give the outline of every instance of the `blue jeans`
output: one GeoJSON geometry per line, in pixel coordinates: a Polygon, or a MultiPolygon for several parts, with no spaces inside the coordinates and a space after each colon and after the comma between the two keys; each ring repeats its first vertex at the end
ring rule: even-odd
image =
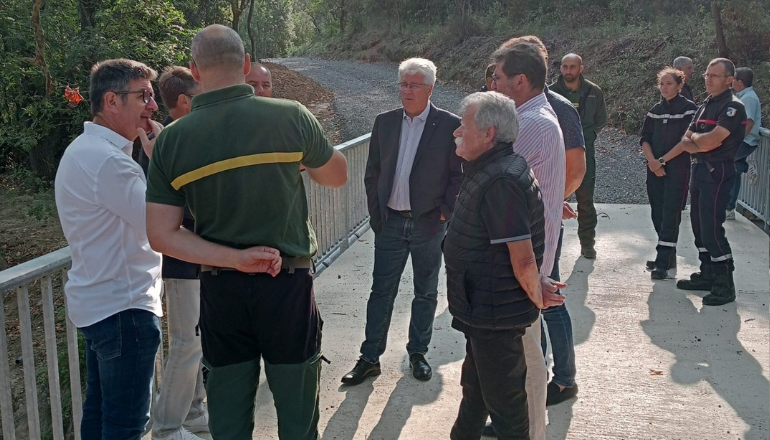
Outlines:
{"type": "Polygon", "coordinates": [[[83,440],[139,440],[149,420],[152,376],[154,372],[155,360],[160,341],[160,325],[158,317],[147,311],[131,309],[116,314],[94,324],[80,329],[86,341],[87,386],[81,429],[83,440]]]}
{"type": "MultiPolygon", "coordinates": [[[[552,381],[558,385],[570,388],[575,385],[576,370],[574,344],[571,319],[565,303],[560,306],[552,307],[542,310],[542,320],[547,326],[553,353],[553,374],[552,381]]],[[[560,281],[559,268],[559,261],[563,237],[563,226],[562,226],[556,252],[551,278],[560,281]]],[[[541,334],[541,341],[544,357],[547,351],[548,341],[544,330],[541,334]]]]}
{"type": "Polygon", "coordinates": [[[361,347],[361,359],[376,364],[386,348],[387,336],[391,320],[394,303],[403,271],[410,253],[412,258],[414,286],[414,297],[411,308],[411,318],[409,330],[409,340],[406,347],[409,354],[419,353],[423,354],[427,353],[432,334],[434,317],[437,305],[437,294],[438,276],[442,259],[441,243],[446,232],[446,223],[442,222],[437,233],[431,236],[424,235],[417,228],[412,218],[405,218],[394,212],[390,212],[381,232],[375,234],[375,252],[372,289],[367,304],[367,318],[364,342],[361,347]]]}

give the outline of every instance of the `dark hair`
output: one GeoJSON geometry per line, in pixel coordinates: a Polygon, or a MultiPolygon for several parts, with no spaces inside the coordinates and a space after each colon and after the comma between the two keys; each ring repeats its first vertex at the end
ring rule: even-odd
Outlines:
{"type": "Polygon", "coordinates": [[[179,94],[187,94],[197,86],[197,84],[188,68],[180,66],[171,66],[165,68],[159,79],[158,84],[159,91],[164,104],[168,109],[172,109],[176,107],[179,94]]]}
{"type": "Polygon", "coordinates": [[[508,47],[502,47],[495,51],[492,56],[496,63],[503,62],[502,71],[507,76],[511,76],[515,74],[524,74],[527,78],[532,89],[541,89],[545,88],[546,68],[545,60],[535,44],[525,42],[521,42],[508,47]]]}
{"type": "Polygon", "coordinates": [[[485,73],[485,78],[490,78],[494,75],[494,71],[496,67],[496,64],[494,63],[490,63],[487,67],[485,73]]]}
{"type": "Polygon", "coordinates": [[[746,67],[742,67],[735,70],[735,79],[741,81],[745,87],[753,87],[753,76],[754,76],[753,72],[750,68],[746,67]]]}
{"type": "Polygon", "coordinates": [[[723,64],[727,76],[735,76],[735,68],[734,63],[730,60],[726,58],[716,58],[711,60],[707,67],[711,67],[714,65],[719,64],[723,64]]]}
{"type": "Polygon", "coordinates": [[[663,76],[667,75],[671,75],[674,79],[677,85],[683,84],[685,77],[684,73],[680,70],[669,66],[667,66],[657,73],[657,80],[659,83],[663,76]]]}
{"type": "MultiPolygon", "coordinates": [[[[157,77],[156,71],[142,63],[132,60],[122,58],[102,61],[95,64],[91,69],[89,91],[89,98],[91,106],[91,115],[95,116],[102,111],[103,99],[104,95],[108,92],[128,91],[129,82],[132,80],[145,79],[152,81],[157,77]]],[[[124,94],[122,99],[126,99],[124,94]]]]}

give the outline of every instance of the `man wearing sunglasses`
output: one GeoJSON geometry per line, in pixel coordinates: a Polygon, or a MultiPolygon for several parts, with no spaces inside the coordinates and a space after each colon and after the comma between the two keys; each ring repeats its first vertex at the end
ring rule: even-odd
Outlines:
{"type": "Polygon", "coordinates": [[[60,162],[55,181],[55,198],[63,231],[71,249],[72,263],[65,289],[68,315],[85,338],[87,385],[81,426],[82,440],[139,440],[149,419],[151,384],[160,337],[161,296],[160,255],[150,248],[146,232],[145,202],[146,180],[139,165],[131,157],[133,143],[139,133],[160,132],[160,125],[150,119],[158,107],[153,97],[151,81],[156,78],[156,71],[141,63],[124,58],[98,62],[92,69],[90,79],[90,100],[93,122],[84,122],[84,132],[68,146],[60,162]]]}

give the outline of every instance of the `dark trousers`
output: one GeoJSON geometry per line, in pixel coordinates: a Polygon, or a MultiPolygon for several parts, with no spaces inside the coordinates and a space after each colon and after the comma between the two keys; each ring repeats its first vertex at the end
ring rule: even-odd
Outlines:
{"type": "Polygon", "coordinates": [[[529,440],[529,423],[527,397],[525,386],[527,370],[522,339],[526,328],[518,328],[499,332],[492,337],[478,338],[466,334],[466,356],[462,367],[461,380],[463,395],[458,415],[450,434],[451,440],[477,440],[481,436],[487,417],[490,416],[499,439],[510,440],[529,440]]]}
{"type": "Polygon", "coordinates": [[[260,356],[264,361],[268,384],[273,395],[278,421],[279,439],[291,439],[312,440],[318,437],[321,321],[313,294],[312,277],[307,269],[298,269],[291,275],[284,269],[275,277],[265,274],[251,275],[233,271],[221,271],[216,275],[206,271],[201,274],[201,333],[204,362],[209,369],[206,385],[209,415],[209,426],[212,436],[219,440],[251,440],[254,427],[255,401],[260,372],[260,356]]]}
{"type": "Polygon", "coordinates": [[[446,230],[446,222],[442,222],[436,235],[427,236],[418,230],[412,218],[405,218],[394,212],[390,212],[381,232],[375,234],[375,249],[372,290],[367,303],[367,316],[364,341],[360,349],[361,358],[371,363],[379,363],[379,357],[384,353],[395,300],[403,271],[410,253],[412,258],[414,290],[414,298],[411,305],[411,317],[409,329],[409,339],[406,347],[408,354],[427,353],[432,334],[434,317],[437,305],[438,279],[442,257],[441,243],[446,230]]]}
{"type": "Polygon", "coordinates": [[[647,169],[647,190],[651,211],[652,222],[658,237],[658,242],[656,248],[657,253],[655,264],[657,268],[669,269],[676,260],[676,250],[681,220],[681,213],[686,204],[689,189],[690,171],[689,167],[685,168],[666,167],[666,175],[660,178],[647,169]]]}
{"type": "Polygon", "coordinates": [[[580,243],[582,247],[593,247],[595,242],[597,219],[597,215],[594,203],[594,196],[596,177],[596,167],[594,145],[586,145],[586,172],[580,186],[575,192],[577,202],[578,228],[578,235],[580,243]]]}
{"type": "Polygon", "coordinates": [[[710,164],[700,163],[693,164],[691,192],[691,222],[695,240],[695,244],[699,251],[700,267],[701,273],[713,275],[728,274],[735,270],[730,246],[725,235],[724,223],[726,214],[726,208],[736,175],[734,164],[730,162],[715,162],[710,164]]]}
{"type": "MultiPolygon", "coordinates": [[[[543,328],[541,331],[541,344],[544,358],[547,352],[548,340],[550,338],[553,357],[552,381],[559,385],[570,388],[575,385],[576,367],[573,332],[571,318],[565,303],[559,306],[550,307],[541,311],[541,326],[546,325],[548,329],[548,338],[543,328]]],[[[559,263],[563,239],[563,226],[562,224],[553,269],[550,278],[560,282],[559,263]]]]}
{"type": "Polygon", "coordinates": [[[130,309],[113,315],[89,326],[79,329],[85,340],[87,383],[81,428],[82,440],[140,440],[150,418],[151,384],[161,335],[159,318],[149,311],[130,309]]]}

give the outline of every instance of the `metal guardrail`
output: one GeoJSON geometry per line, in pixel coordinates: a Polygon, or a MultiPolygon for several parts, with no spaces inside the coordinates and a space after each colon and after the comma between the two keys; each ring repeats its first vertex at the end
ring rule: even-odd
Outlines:
{"type": "MultiPolygon", "coordinates": [[[[32,440],[41,439],[41,422],[34,351],[34,347],[45,345],[48,389],[51,411],[51,427],[53,440],[65,440],[65,422],[71,422],[75,440],[81,440],[80,425],[82,417],[82,400],[77,330],[67,316],[65,303],[67,357],[70,381],[72,420],[64,420],[59,375],[53,281],[60,274],[62,287],[66,282],[71,260],[70,248],[62,249],[0,272],[0,293],[4,302],[15,290],[18,307],[18,334],[11,335],[20,339],[21,360],[10,359],[5,306],[0,311],[0,410],[3,440],[15,440],[17,432],[32,440]],[[18,364],[22,364],[27,426],[25,434],[22,420],[17,427],[15,421],[11,369],[18,364]],[[44,323],[44,341],[34,341],[30,303],[41,307],[44,323]],[[39,281],[40,298],[31,301],[30,290],[36,292],[39,281]]],[[[311,182],[305,174],[310,219],[315,228],[318,244],[318,253],[316,258],[316,277],[368,229],[368,211],[363,180],[368,156],[370,133],[334,147],[345,155],[348,161],[348,183],[341,189],[326,188],[311,182]]],[[[159,389],[160,367],[163,363],[163,350],[159,350],[158,371],[156,387],[159,389]]]]}
{"type": "Polygon", "coordinates": [[[743,181],[741,187],[738,198],[738,204],[745,210],[750,212],[764,222],[766,232],[770,231],[770,136],[770,129],[764,127],[760,129],[760,143],[757,149],[748,157],[748,161],[753,163],[756,170],[756,179],[748,173],[742,174],[743,181]]]}

